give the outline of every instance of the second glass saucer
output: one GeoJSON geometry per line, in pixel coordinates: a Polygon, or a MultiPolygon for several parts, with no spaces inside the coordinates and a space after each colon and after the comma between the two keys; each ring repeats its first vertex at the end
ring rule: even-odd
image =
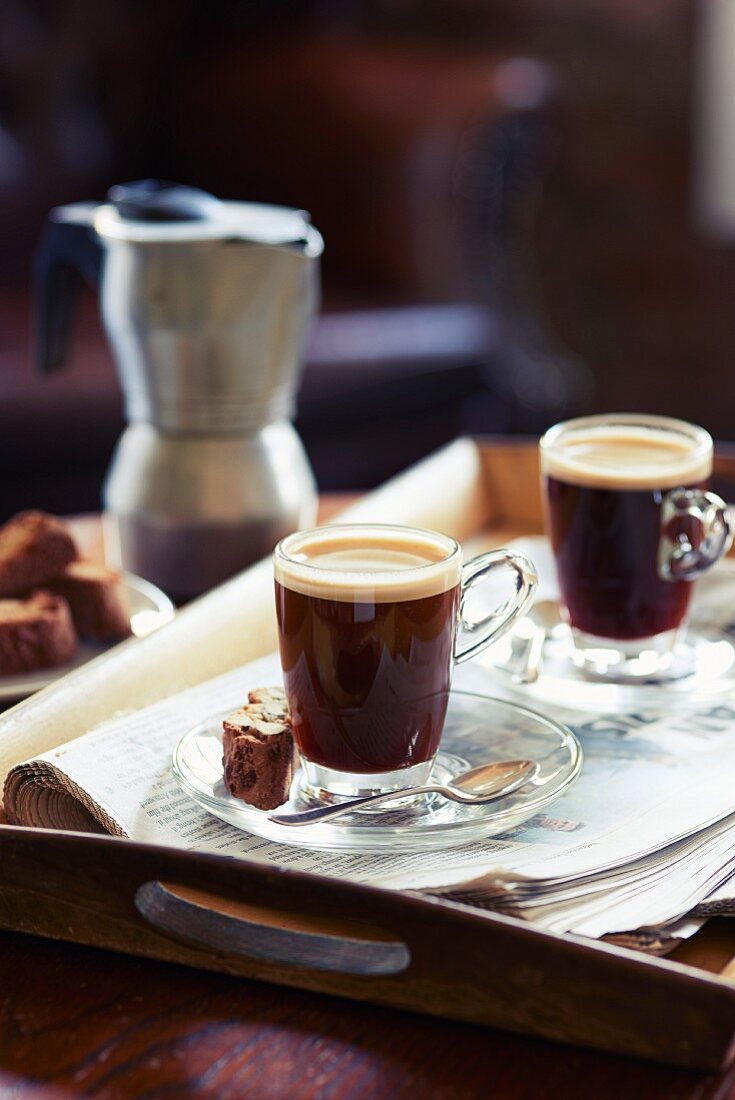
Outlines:
{"type": "MultiPolygon", "coordinates": [[[[181,788],[210,813],[244,831],[292,846],[328,851],[371,852],[429,851],[475,842],[519,825],[558,798],[575,780],[582,766],[582,751],[575,737],[566,726],[519,705],[482,695],[452,691],[441,746],[431,777],[445,783],[458,773],[491,760],[532,759],[540,765],[538,775],[518,791],[485,806],[468,806],[448,801],[437,795],[422,796],[410,804],[392,805],[380,812],[356,812],[298,830],[272,822],[267,814],[231,796],[224,785],[222,763],[222,714],[193,727],[179,742],[173,754],[173,773],[181,788]]],[[[296,771],[289,801],[278,810],[292,813],[314,805],[301,791],[302,771],[296,771]]]]}
{"type": "Polygon", "coordinates": [[[639,708],[657,710],[686,701],[695,704],[730,693],[735,685],[735,647],[730,636],[709,623],[693,621],[677,642],[672,652],[672,664],[667,670],[646,676],[644,669],[640,676],[615,678],[597,675],[575,665],[571,629],[562,621],[557,601],[546,600],[516,627],[527,642],[526,648],[534,667],[524,669],[522,659],[509,664],[509,657],[513,652],[514,638],[504,639],[478,659],[501,682],[536,703],[551,703],[557,706],[596,713],[639,708]]]}

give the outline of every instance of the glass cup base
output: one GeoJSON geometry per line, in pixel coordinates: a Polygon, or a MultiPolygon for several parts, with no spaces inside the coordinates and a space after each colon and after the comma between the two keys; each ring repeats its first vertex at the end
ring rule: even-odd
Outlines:
{"type": "Polygon", "coordinates": [[[686,651],[678,645],[683,632],[679,629],[671,630],[652,637],[629,640],[619,640],[593,636],[572,627],[571,632],[573,646],[572,657],[575,666],[586,678],[621,683],[640,683],[654,681],[665,681],[690,676],[694,671],[693,661],[686,659],[686,651]]]}
{"type": "MultiPolygon", "coordinates": [[[[303,775],[300,794],[308,800],[323,805],[396,790],[398,800],[402,789],[428,783],[434,763],[434,758],[410,767],[379,773],[353,773],[336,770],[309,761],[301,756],[303,775]]],[[[386,806],[385,802],[375,807],[375,812],[383,812],[386,806]]],[[[361,812],[371,812],[369,807],[361,812]]]]}

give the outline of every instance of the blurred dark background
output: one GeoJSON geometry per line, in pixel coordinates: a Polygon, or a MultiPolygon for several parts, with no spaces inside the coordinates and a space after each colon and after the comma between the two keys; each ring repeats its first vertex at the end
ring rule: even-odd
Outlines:
{"type": "Polygon", "coordinates": [[[48,209],[67,201],[102,198],[112,183],[150,176],[187,182],[226,198],[279,202],[307,208],[325,238],[322,316],[314,332],[302,386],[298,424],[323,489],[367,488],[460,433],[537,433],[560,417],[593,410],[652,410],[700,421],[721,438],[733,438],[729,368],[735,345],[735,254],[726,233],[706,235],[695,218],[702,23],[708,5],[691,0],[267,0],[185,5],[176,0],[3,0],[0,15],[0,518],[29,505],[65,512],[98,508],[100,483],[123,420],[117,384],[91,292],[84,305],[67,372],[43,380],[33,375],[31,345],[30,260],[48,209]]]}

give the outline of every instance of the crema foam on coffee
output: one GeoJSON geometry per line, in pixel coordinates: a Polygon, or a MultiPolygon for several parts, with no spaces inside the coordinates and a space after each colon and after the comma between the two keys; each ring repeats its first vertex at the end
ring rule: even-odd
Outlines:
{"type": "Polygon", "coordinates": [[[613,489],[665,489],[701,483],[708,479],[712,469],[711,450],[705,452],[696,441],[674,431],[612,424],[571,431],[567,435],[541,451],[541,468],[545,475],[574,484],[613,489]]]}
{"type": "Polygon", "coordinates": [[[462,558],[452,540],[440,535],[410,531],[396,531],[387,536],[384,531],[370,532],[369,527],[356,531],[336,532],[332,529],[322,534],[317,530],[288,540],[287,554],[275,556],[275,581],[289,589],[317,598],[329,600],[389,602],[420,599],[442,593],[459,585],[462,558]]]}

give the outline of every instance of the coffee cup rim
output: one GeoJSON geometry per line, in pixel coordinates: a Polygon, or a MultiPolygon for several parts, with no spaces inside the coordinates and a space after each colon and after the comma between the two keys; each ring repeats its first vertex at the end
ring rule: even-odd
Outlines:
{"type": "Polygon", "coordinates": [[[428,529],[394,524],[347,523],[326,525],[295,533],[281,540],[273,554],[273,567],[275,581],[288,589],[319,598],[346,600],[353,602],[385,602],[391,600],[419,599],[448,591],[460,583],[462,568],[462,548],[450,535],[428,529]],[[351,535],[355,549],[370,543],[370,536],[399,541],[402,535],[407,545],[420,541],[444,552],[441,558],[421,564],[397,565],[387,562],[385,567],[349,569],[314,563],[297,555],[298,548],[318,539],[326,549],[332,540],[349,543],[351,535]]]}
{"type": "Polygon", "coordinates": [[[629,427],[636,426],[685,435],[696,440],[696,445],[692,452],[693,457],[704,456],[714,448],[712,435],[702,426],[681,419],[657,414],[639,413],[601,413],[568,419],[555,424],[542,435],[539,441],[540,448],[545,451],[551,450],[561,436],[568,432],[579,431],[596,427],[620,425],[629,427]]]}
{"type": "MultiPolygon", "coordinates": [[[[300,569],[309,570],[315,573],[330,574],[336,571],[294,558],[289,552],[289,543],[297,543],[301,539],[305,540],[312,536],[323,536],[326,540],[332,535],[339,535],[348,532],[356,533],[362,531],[375,533],[380,531],[401,533],[424,536],[448,547],[448,551],[443,558],[422,565],[412,566],[400,572],[415,573],[443,568],[452,562],[455,557],[461,558],[462,549],[459,543],[451,536],[433,529],[404,525],[384,523],[337,523],[321,525],[293,532],[280,540],[273,551],[274,558],[286,561],[300,569]]],[[[396,570],[385,570],[387,574],[396,570]]]]}
{"type": "Polygon", "coordinates": [[[711,476],[713,463],[713,440],[705,428],[680,419],[644,413],[606,413],[572,419],[555,424],[539,441],[540,470],[542,475],[559,478],[584,486],[624,490],[662,490],[690,485],[705,484],[711,476]],[[599,461],[591,445],[598,436],[602,440],[613,439],[619,431],[627,443],[675,444],[675,451],[662,462],[652,461],[652,454],[633,448],[613,453],[614,461],[599,461]]]}

